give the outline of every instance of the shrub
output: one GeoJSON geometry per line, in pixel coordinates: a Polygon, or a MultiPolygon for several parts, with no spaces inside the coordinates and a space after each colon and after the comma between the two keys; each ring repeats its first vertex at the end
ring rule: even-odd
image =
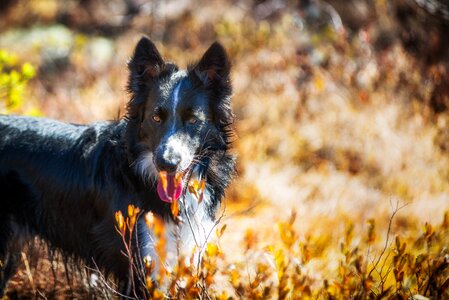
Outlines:
{"type": "MultiPolygon", "coordinates": [[[[315,245],[318,241],[310,239],[302,240],[295,227],[296,214],[292,213],[289,219],[278,223],[278,243],[258,250],[258,233],[248,229],[242,242],[249,257],[256,259],[245,264],[228,262],[220,248],[219,240],[226,228],[226,224],[216,231],[218,241],[207,243],[200,263],[195,266],[193,255],[188,264],[185,258],[179,257],[177,264],[172,270],[161,267],[154,280],[147,275],[154,271],[154,262],[149,258],[143,258],[144,271],[136,267],[137,263],[129,259],[136,275],[146,277],[148,299],[232,299],[236,298],[245,299],[390,299],[442,299],[448,297],[449,277],[449,254],[446,246],[449,238],[449,212],[444,214],[443,222],[438,226],[432,226],[426,222],[420,235],[415,233],[402,237],[397,235],[392,238],[391,230],[394,218],[401,207],[397,207],[390,217],[385,239],[377,243],[376,221],[372,218],[368,222],[365,238],[355,241],[354,236],[355,225],[351,222],[347,224],[341,239],[338,268],[334,273],[326,274],[327,278],[321,284],[305,271],[308,263],[322,254],[326,248],[333,249],[333,244],[315,245]],[[254,254],[261,251],[265,254],[260,257],[254,254]]],[[[140,210],[130,206],[128,216],[124,217],[120,211],[116,215],[118,230],[128,250],[132,242],[124,237],[132,237],[133,227],[140,210]]],[[[150,213],[146,217],[147,225],[151,227],[160,241],[156,248],[163,258],[165,244],[163,222],[150,213]]]]}
{"type": "Polygon", "coordinates": [[[29,63],[20,64],[16,56],[4,50],[0,50],[0,112],[6,113],[17,112],[21,112],[24,102],[24,96],[29,80],[35,76],[36,72],[34,67],[29,63]]]}

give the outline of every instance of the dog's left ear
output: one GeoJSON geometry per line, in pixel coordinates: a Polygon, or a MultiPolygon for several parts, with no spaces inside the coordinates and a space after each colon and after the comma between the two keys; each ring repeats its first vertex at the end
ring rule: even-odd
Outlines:
{"type": "Polygon", "coordinates": [[[198,63],[193,69],[194,74],[199,78],[204,85],[208,85],[221,82],[225,83],[229,81],[229,77],[230,69],[231,65],[227,54],[223,46],[219,42],[214,42],[204,54],[200,61],[198,63]]]}

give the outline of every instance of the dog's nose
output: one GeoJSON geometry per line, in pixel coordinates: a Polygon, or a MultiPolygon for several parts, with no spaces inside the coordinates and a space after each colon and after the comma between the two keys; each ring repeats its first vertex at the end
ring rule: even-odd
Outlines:
{"type": "Polygon", "coordinates": [[[156,159],[156,164],[159,170],[161,171],[165,171],[169,173],[173,173],[176,172],[181,161],[181,157],[176,155],[171,155],[167,157],[164,156],[166,155],[158,155],[156,159]]]}

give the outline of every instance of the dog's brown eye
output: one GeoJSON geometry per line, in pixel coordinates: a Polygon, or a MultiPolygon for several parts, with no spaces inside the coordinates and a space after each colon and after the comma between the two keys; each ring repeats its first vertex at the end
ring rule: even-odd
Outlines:
{"type": "Polygon", "coordinates": [[[189,124],[196,124],[198,120],[196,117],[192,116],[190,116],[187,121],[189,124]]]}
{"type": "Polygon", "coordinates": [[[154,115],[151,117],[154,122],[156,123],[160,123],[161,121],[161,117],[158,115],[154,115]]]}

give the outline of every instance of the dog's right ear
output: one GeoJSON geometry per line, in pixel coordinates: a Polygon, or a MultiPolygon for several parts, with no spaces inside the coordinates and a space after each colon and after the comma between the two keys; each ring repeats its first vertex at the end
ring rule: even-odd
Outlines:
{"type": "Polygon", "coordinates": [[[133,58],[128,62],[129,73],[128,90],[135,94],[139,94],[146,86],[152,82],[154,78],[157,78],[164,68],[165,64],[159,52],[153,42],[146,37],[142,37],[135,48],[133,58]]]}

